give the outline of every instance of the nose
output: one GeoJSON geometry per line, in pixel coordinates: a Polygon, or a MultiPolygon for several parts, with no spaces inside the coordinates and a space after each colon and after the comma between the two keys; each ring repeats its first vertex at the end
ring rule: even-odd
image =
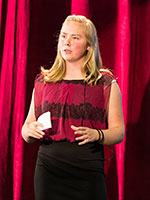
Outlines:
{"type": "Polygon", "coordinates": [[[69,37],[67,37],[65,41],[65,45],[70,46],[71,44],[71,38],[69,37]]]}

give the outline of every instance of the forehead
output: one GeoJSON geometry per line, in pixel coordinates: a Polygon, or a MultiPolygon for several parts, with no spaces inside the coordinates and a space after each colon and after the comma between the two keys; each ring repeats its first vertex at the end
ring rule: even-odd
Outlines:
{"type": "Polygon", "coordinates": [[[62,27],[61,32],[63,32],[69,34],[74,34],[85,35],[85,29],[83,24],[78,22],[72,21],[67,21],[69,22],[65,22],[62,27]]]}

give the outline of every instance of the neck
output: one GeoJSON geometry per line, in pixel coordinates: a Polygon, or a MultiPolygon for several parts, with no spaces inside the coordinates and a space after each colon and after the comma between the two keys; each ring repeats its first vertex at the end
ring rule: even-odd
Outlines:
{"type": "Polygon", "coordinates": [[[85,77],[85,73],[82,72],[82,65],[78,63],[74,64],[76,63],[66,63],[66,73],[64,78],[67,79],[81,79],[85,77]]]}

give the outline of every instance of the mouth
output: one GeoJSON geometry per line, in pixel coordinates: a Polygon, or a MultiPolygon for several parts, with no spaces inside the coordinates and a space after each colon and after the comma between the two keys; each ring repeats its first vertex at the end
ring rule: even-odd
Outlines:
{"type": "Polygon", "coordinates": [[[68,49],[64,49],[64,52],[67,54],[71,54],[72,52],[72,51],[68,49]]]}

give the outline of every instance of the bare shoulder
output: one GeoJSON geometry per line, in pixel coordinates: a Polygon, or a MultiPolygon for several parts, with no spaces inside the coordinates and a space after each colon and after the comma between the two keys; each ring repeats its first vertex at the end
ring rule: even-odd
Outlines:
{"type": "Polygon", "coordinates": [[[121,97],[121,93],[120,88],[116,80],[113,80],[111,86],[111,95],[116,96],[116,95],[121,97]]]}

